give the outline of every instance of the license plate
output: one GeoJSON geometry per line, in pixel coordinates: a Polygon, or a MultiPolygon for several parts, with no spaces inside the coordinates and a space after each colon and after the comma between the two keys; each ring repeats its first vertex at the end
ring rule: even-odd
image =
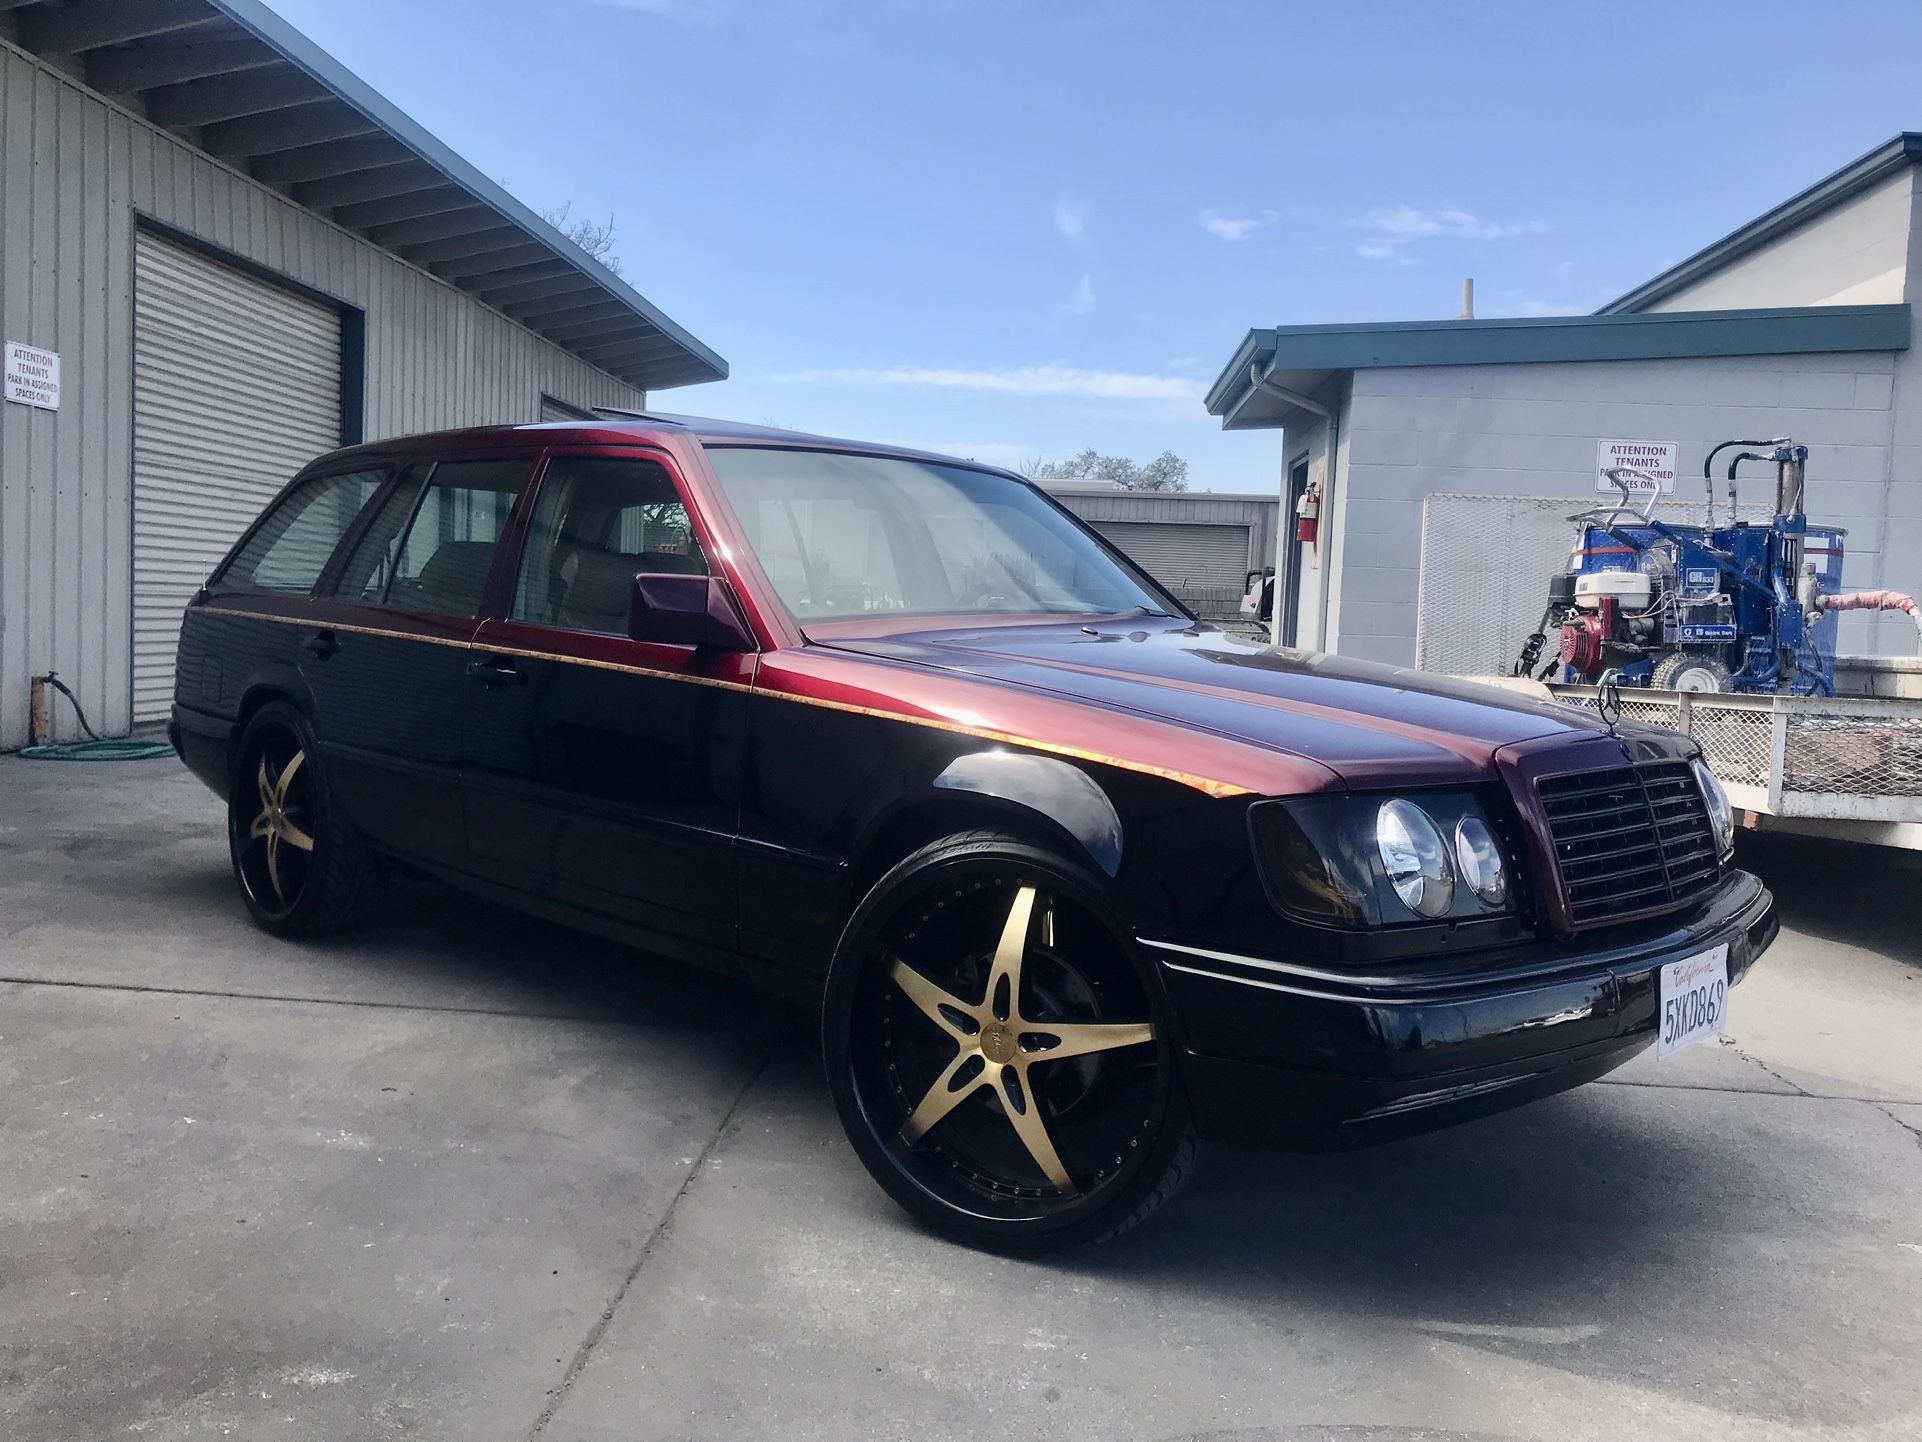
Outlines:
{"type": "Polygon", "coordinates": [[[1658,1058],[1668,1058],[1678,1052],[1721,1033],[1725,1019],[1728,988],[1727,973],[1727,944],[1661,967],[1658,1058]]]}

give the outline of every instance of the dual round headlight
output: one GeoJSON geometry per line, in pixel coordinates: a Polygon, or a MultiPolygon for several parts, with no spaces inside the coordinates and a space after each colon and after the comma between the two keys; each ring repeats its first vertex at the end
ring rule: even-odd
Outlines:
{"type": "Polygon", "coordinates": [[[1464,815],[1455,826],[1452,848],[1430,816],[1418,805],[1396,797],[1382,804],[1377,814],[1376,848],[1386,873],[1399,898],[1415,914],[1430,919],[1444,917],[1453,909],[1456,878],[1487,907],[1500,910],[1508,899],[1508,885],[1502,853],[1487,825],[1478,815],[1464,815]]]}
{"type": "Polygon", "coordinates": [[[1691,768],[1701,789],[1717,847],[1718,856],[1726,858],[1733,851],[1735,828],[1733,812],[1725,789],[1699,756],[1691,762],[1691,768]]]}

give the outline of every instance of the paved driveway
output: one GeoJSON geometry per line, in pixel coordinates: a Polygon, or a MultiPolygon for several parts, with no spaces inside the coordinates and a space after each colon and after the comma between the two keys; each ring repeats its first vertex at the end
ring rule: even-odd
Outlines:
{"type": "Polygon", "coordinates": [[[1781,842],[1744,849],[1782,896],[1789,926],[1761,969],[1733,995],[1729,1043],[1436,1136],[1331,1159],[1222,1152],[1180,1203],[1116,1245],[1041,1265],[997,1261],[926,1239],[883,1199],[840,1139],[803,1018],[741,1000],[724,984],[420,885],[370,934],[321,947],[272,943],[248,926],[230,889],[217,802],[170,762],[94,766],[0,761],[0,1438],[81,1439],[963,1438],[1913,1438],[1922,1433],[1922,905],[1917,873],[1873,852],[1781,842]]]}

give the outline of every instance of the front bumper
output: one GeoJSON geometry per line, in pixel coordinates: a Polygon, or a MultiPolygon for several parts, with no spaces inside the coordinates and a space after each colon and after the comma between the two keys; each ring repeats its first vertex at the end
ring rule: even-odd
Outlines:
{"type": "Polygon", "coordinates": [[[1427,968],[1398,963],[1394,973],[1347,974],[1151,941],[1143,944],[1157,962],[1181,1028],[1183,1078],[1201,1130],[1210,1135],[1318,1148],[1353,1146],[1432,1128],[1514,1105],[1591,1080],[1627,1061],[1655,1038],[1662,965],[1727,942],[1729,984],[1738,983],[1780,929],[1773,897],[1753,875],[1733,871],[1718,891],[1682,912],[1497,959],[1454,956],[1427,968]]]}

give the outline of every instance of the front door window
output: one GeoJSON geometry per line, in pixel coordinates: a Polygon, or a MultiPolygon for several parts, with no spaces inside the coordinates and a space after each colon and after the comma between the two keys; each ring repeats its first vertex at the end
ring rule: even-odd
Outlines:
{"type": "Polygon", "coordinates": [[[637,458],[562,455],[549,461],[530,525],[511,618],[520,622],[577,631],[625,635],[634,575],[641,573],[707,574],[709,568],[673,480],[659,463],[637,458]]]}

